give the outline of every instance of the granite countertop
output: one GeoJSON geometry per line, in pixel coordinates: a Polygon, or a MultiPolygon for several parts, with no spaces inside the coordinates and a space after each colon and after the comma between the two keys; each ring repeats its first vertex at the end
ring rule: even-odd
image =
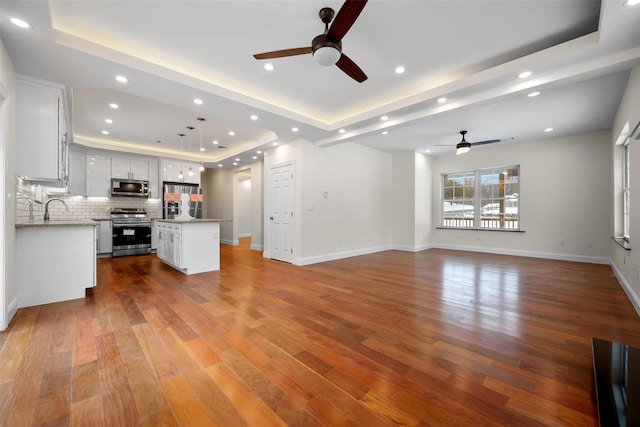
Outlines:
{"type": "Polygon", "coordinates": [[[35,220],[36,219],[25,222],[17,223],[15,225],[16,228],[41,227],[64,227],[87,226],[96,226],[97,222],[93,220],[84,219],[70,220],[53,220],[45,221],[41,219],[35,220]]]}
{"type": "Polygon", "coordinates": [[[209,219],[205,218],[189,219],[164,219],[156,218],[158,219],[154,219],[154,221],[172,223],[195,223],[218,222],[230,222],[233,220],[229,219],[209,219]]]}

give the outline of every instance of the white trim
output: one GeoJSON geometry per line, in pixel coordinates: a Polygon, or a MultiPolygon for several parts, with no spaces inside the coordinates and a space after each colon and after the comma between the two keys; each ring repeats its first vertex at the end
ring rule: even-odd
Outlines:
{"type": "Polygon", "coordinates": [[[250,250],[262,251],[264,250],[264,246],[262,245],[251,244],[250,248],[252,249],[250,250]]]}
{"type": "Polygon", "coordinates": [[[245,238],[250,237],[253,235],[250,233],[242,233],[244,234],[240,234],[239,233],[238,238],[245,238]]]}
{"type": "Polygon", "coordinates": [[[293,263],[294,265],[301,266],[330,261],[346,258],[363,255],[380,252],[391,250],[393,249],[390,244],[385,246],[373,247],[354,250],[350,251],[340,252],[317,256],[304,258],[294,258],[293,263]]]}
{"type": "Polygon", "coordinates": [[[441,244],[433,244],[432,248],[446,249],[464,251],[488,253],[494,254],[549,259],[587,263],[604,264],[610,264],[609,258],[603,257],[594,257],[579,255],[542,252],[495,248],[457,245],[441,244]]]}
{"type": "Polygon", "coordinates": [[[9,323],[13,318],[17,312],[18,308],[18,297],[16,296],[9,304],[7,308],[7,312],[8,314],[7,319],[7,323],[7,327],[9,323]]]}
{"type": "Polygon", "coordinates": [[[610,262],[610,266],[614,273],[614,274],[628,298],[640,317],[640,296],[637,294],[635,292],[631,286],[627,281],[624,276],[613,262],[610,262]]]}
{"type": "Polygon", "coordinates": [[[392,250],[395,250],[409,252],[418,252],[430,249],[435,247],[431,244],[423,244],[418,246],[400,245],[392,245],[392,250]]]}
{"type": "Polygon", "coordinates": [[[236,240],[222,239],[220,241],[221,244],[232,245],[230,246],[235,246],[239,245],[239,241],[236,240]]]}

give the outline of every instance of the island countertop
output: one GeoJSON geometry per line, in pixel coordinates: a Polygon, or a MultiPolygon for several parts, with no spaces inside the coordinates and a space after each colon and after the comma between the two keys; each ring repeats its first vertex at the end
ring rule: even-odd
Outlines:
{"type": "Polygon", "coordinates": [[[15,228],[42,227],[64,227],[87,226],[95,226],[99,224],[96,221],[87,219],[65,220],[53,220],[45,221],[41,219],[35,220],[36,219],[25,222],[15,223],[15,228]]]}
{"type": "Polygon", "coordinates": [[[189,219],[164,219],[156,218],[152,220],[156,222],[177,223],[196,223],[219,222],[230,222],[233,220],[229,219],[209,219],[205,218],[189,219]]]}

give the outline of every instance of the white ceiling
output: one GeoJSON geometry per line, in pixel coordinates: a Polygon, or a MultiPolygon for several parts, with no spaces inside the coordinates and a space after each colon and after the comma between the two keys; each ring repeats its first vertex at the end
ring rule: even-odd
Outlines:
{"type": "Polygon", "coordinates": [[[327,6],[339,10],[344,1],[326,0],[253,1],[231,0],[11,1],[0,0],[0,34],[17,72],[67,85],[75,143],[92,147],[203,161],[209,166],[251,163],[256,151],[302,138],[323,147],[351,141],[384,151],[430,150],[433,155],[453,153],[461,130],[466,128],[468,141],[513,137],[514,143],[609,129],[626,83],[629,68],[640,64],[640,6],[623,7],[623,0],[523,0],[519,1],[457,0],[370,0],[343,40],[343,50],[370,77],[360,85],[334,66],[321,67],[310,54],[257,62],[253,53],[306,46],[324,29],[317,12],[327,6]],[[25,31],[8,23],[13,16],[29,21],[33,27],[25,31]],[[115,75],[125,75],[129,81],[125,85],[115,81],[115,75]],[[516,78],[525,69],[533,72],[529,79],[516,78]],[[262,68],[266,61],[276,66],[272,72],[262,68]],[[393,71],[400,64],[407,69],[402,75],[393,71]],[[110,111],[108,103],[117,102],[121,108],[110,111]],[[188,126],[194,126],[190,151],[188,126]],[[201,129],[205,151],[199,154],[201,129]],[[222,150],[211,143],[214,139],[227,148],[222,150]],[[535,90],[541,94],[533,99],[526,95],[535,90]],[[193,98],[203,99],[203,105],[194,105],[193,98]],[[442,96],[449,100],[441,104],[435,101],[442,96]],[[196,117],[206,118],[202,128],[196,117]]]}

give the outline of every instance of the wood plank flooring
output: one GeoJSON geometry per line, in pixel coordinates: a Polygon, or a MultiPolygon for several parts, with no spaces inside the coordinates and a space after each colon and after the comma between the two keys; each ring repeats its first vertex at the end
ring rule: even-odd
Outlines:
{"type": "Polygon", "coordinates": [[[593,336],[640,346],[640,320],[608,266],[440,250],[411,253],[392,251],[303,267],[263,259],[261,252],[251,251],[247,239],[239,247],[221,246],[222,271],[186,276],[162,264],[155,255],[98,259],[98,285],[87,299],[20,309],[7,331],[0,333],[0,426],[478,426],[597,426],[597,418],[590,341],[593,336]]]}

